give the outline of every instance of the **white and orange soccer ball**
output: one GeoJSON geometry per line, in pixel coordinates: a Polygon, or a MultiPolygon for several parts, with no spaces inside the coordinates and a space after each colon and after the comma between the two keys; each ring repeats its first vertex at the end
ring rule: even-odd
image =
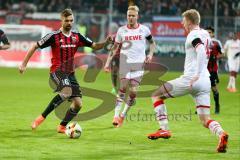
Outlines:
{"type": "Polygon", "coordinates": [[[82,129],[80,125],[76,122],[73,122],[69,123],[66,127],[66,129],[65,134],[70,138],[76,139],[80,137],[82,133],[82,129]]]}

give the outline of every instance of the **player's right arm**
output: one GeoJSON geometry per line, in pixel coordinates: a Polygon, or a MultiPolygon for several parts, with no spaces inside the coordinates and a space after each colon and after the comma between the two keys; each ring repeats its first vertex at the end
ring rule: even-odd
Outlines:
{"type": "Polygon", "coordinates": [[[113,58],[117,53],[119,50],[120,44],[122,43],[121,28],[119,28],[116,35],[114,45],[110,51],[106,62],[104,68],[105,71],[109,71],[110,69],[110,64],[113,58]]]}
{"type": "Polygon", "coordinates": [[[33,45],[32,45],[30,49],[28,50],[27,54],[24,59],[22,63],[19,67],[19,71],[21,74],[24,73],[24,72],[26,69],[27,64],[29,60],[37,49],[39,48],[37,44],[37,43],[33,45]]]}
{"type": "Polygon", "coordinates": [[[22,63],[19,67],[19,71],[21,74],[25,72],[24,71],[26,70],[26,67],[30,59],[34,53],[38,48],[41,48],[42,49],[47,47],[53,45],[53,43],[55,40],[53,36],[54,34],[54,32],[48,34],[36,43],[33,45],[31,47],[28,51],[22,63]]]}
{"type": "Polygon", "coordinates": [[[120,48],[120,44],[115,42],[113,47],[110,51],[108,55],[107,60],[105,64],[104,69],[107,73],[108,72],[110,71],[110,64],[113,58],[117,53],[118,51],[119,46],[120,48]]]}
{"type": "Polygon", "coordinates": [[[223,54],[226,58],[228,54],[229,42],[231,41],[227,40],[224,46],[224,50],[223,54]]]}
{"type": "Polygon", "coordinates": [[[201,38],[195,35],[195,37],[194,35],[191,41],[193,49],[194,48],[197,55],[197,59],[196,72],[191,81],[190,82],[190,89],[192,89],[193,82],[194,84],[199,78],[201,73],[204,69],[204,64],[207,58],[208,51],[207,50],[208,45],[207,43],[205,47],[204,44],[201,39],[201,38]]]}

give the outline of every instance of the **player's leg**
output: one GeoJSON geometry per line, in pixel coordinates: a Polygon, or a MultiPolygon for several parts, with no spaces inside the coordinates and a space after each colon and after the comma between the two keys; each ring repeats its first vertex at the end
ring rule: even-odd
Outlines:
{"type": "Polygon", "coordinates": [[[113,87],[112,91],[113,95],[114,93],[115,95],[118,90],[118,83],[119,79],[118,81],[119,76],[118,78],[119,70],[119,58],[114,57],[113,61],[112,59],[111,68],[111,78],[113,87]]]}
{"type": "Polygon", "coordinates": [[[237,74],[238,73],[234,71],[230,71],[229,83],[228,84],[227,90],[230,92],[236,92],[236,88],[235,83],[237,74]]]}
{"type": "Polygon", "coordinates": [[[119,123],[120,112],[122,108],[123,103],[125,100],[125,96],[127,88],[129,83],[129,79],[123,78],[121,79],[120,80],[120,85],[117,97],[116,98],[115,108],[114,113],[114,117],[112,123],[115,127],[117,127],[119,123]]]}
{"type": "Polygon", "coordinates": [[[69,80],[66,75],[59,73],[55,72],[57,73],[51,73],[50,75],[50,79],[54,84],[57,89],[55,91],[59,92],[50,102],[41,115],[40,115],[32,122],[31,127],[32,129],[36,129],[46,118],[53,110],[59,106],[62,102],[70,97],[72,93],[72,90],[70,86],[69,88],[69,80]]]}
{"type": "Polygon", "coordinates": [[[237,92],[236,83],[237,74],[239,70],[240,64],[240,57],[238,57],[234,59],[233,62],[231,70],[232,82],[232,90],[231,88],[230,92],[237,92]]]}
{"type": "Polygon", "coordinates": [[[182,96],[188,94],[189,92],[190,83],[189,80],[181,77],[167,82],[165,83],[160,87],[152,94],[152,98],[154,110],[156,114],[156,119],[157,119],[159,123],[160,129],[155,132],[148,135],[148,138],[151,139],[166,138],[170,138],[171,136],[171,134],[169,130],[167,113],[166,104],[165,106],[164,100],[168,98],[172,98],[182,96]]]}
{"type": "MultiPolygon", "coordinates": [[[[216,121],[211,119],[210,114],[210,105],[208,105],[201,103],[197,102],[199,103],[197,107],[197,113],[198,111],[199,118],[204,127],[208,128],[209,130],[219,138],[219,142],[217,147],[217,151],[220,152],[226,152],[227,145],[228,141],[228,135],[222,128],[220,124],[216,121]]],[[[206,101],[207,97],[202,96],[206,101]]],[[[198,98],[200,98],[199,96],[198,98]]]]}
{"type": "Polygon", "coordinates": [[[227,85],[227,90],[230,92],[234,92],[238,91],[236,89],[236,84],[235,84],[237,73],[239,69],[239,63],[240,63],[238,59],[229,58],[228,60],[228,64],[230,73],[228,87],[227,85]]]}
{"type": "Polygon", "coordinates": [[[156,116],[156,118],[159,124],[159,130],[158,130],[155,132],[148,135],[148,138],[151,139],[166,138],[170,138],[171,136],[171,134],[169,130],[168,122],[166,104],[165,106],[164,100],[173,96],[170,93],[173,89],[171,84],[167,82],[168,83],[165,83],[155,91],[152,95],[152,100],[154,109],[156,116]]]}
{"type": "Polygon", "coordinates": [[[193,86],[193,90],[196,91],[198,91],[193,94],[196,104],[197,112],[200,120],[204,127],[209,128],[210,131],[214,134],[219,137],[219,142],[217,147],[217,151],[220,152],[226,152],[228,137],[227,133],[223,130],[220,124],[216,121],[211,119],[210,114],[210,86],[209,82],[210,83],[208,78],[204,79],[206,80],[203,79],[196,82],[193,86]]]}
{"type": "Polygon", "coordinates": [[[127,115],[127,114],[131,107],[135,104],[136,100],[137,90],[139,86],[140,82],[134,79],[131,79],[129,83],[130,87],[129,88],[129,95],[125,104],[125,106],[119,118],[119,122],[118,127],[120,127],[123,123],[124,120],[127,115]]]}
{"type": "Polygon", "coordinates": [[[72,102],[72,103],[70,107],[67,111],[64,118],[63,119],[58,127],[58,132],[60,133],[64,133],[65,131],[66,126],[77,114],[80,110],[82,106],[82,93],[80,89],[80,87],[78,83],[76,78],[73,73],[69,75],[69,79],[71,84],[71,88],[72,90],[71,94],[69,98],[72,102]]]}
{"type": "Polygon", "coordinates": [[[217,72],[211,72],[210,74],[211,88],[213,95],[215,103],[215,114],[219,114],[220,110],[219,97],[219,93],[217,88],[217,84],[216,84],[218,81],[218,76],[217,72]]]}
{"type": "Polygon", "coordinates": [[[80,110],[82,106],[82,99],[79,97],[76,97],[72,98],[72,104],[71,106],[67,111],[64,118],[63,119],[57,129],[58,132],[61,133],[65,133],[66,127],[67,124],[77,115],[80,110]]]}
{"type": "Polygon", "coordinates": [[[137,91],[138,88],[142,79],[144,73],[143,66],[145,64],[141,63],[137,64],[135,63],[130,66],[130,71],[128,72],[126,77],[130,79],[129,84],[129,95],[125,104],[124,110],[123,110],[122,114],[121,114],[119,119],[119,123],[118,127],[120,127],[122,125],[123,121],[127,114],[127,113],[131,107],[135,104],[135,102],[137,91]]]}
{"type": "Polygon", "coordinates": [[[229,75],[229,81],[227,87],[227,89],[230,93],[232,86],[232,74],[231,76],[232,63],[231,59],[228,55],[228,59],[227,63],[228,61],[229,75]]]}

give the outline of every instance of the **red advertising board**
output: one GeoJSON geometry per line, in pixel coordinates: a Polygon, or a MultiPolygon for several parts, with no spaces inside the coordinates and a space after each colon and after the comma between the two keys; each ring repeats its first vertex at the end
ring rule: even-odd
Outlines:
{"type": "Polygon", "coordinates": [[[58,30],[61,26],[60,20],[41,20],[35,19],[37,20],[33,19],[23,19],[21,24],[30,25],[43,25],[53,29],[54,30],[58,30]]]}
{"type": "Polygon", "coordinates": [[[169,40],[173,38],[174,38],[175,41],[177,37],[179,39],[184,39],[186,35],[186,33],[181,23],[181,19],[177,17],[168,18],[164,17],[156,17],[153,19],[152,26],[152,35],[158,38],[168,38],[164,40],[169,40]]]}

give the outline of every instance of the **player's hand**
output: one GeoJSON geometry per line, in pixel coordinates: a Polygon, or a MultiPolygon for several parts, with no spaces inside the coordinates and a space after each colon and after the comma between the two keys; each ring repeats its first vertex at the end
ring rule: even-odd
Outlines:
{"type": "Polygon", "coordinates": [[[108,73],[110,72],[110,68],[108,64],[107,63],[104,67],[104,71],[108,73]]]}
{"type": "Polygon", "coordinates": [[[152,61],[152,57],[154,56],[151,55],[147,55],[146,60],[145,58],[145,63],[150,63],[152,61]]]}
{"type": "Polygon", "coordinates": [[[238,58],[240,56],[240,52],[239,52],[235,54],[234,59],[238,58]]]}
{"type": "Polygon", "coordinates": [[[192,90],[193,85],[199,78],[199,76],[195,76],[190,82],[190,90],[192,90]]]}
{"type": "Polygon", "coordinates": [[[113,42],[113,37],[109,35],[109,37],[108,35],[105,41],[106,44],[112,44],[113,42]]]}
{"type": "Polygon", "coordinates": [[[22,74],[24,73],[26,69],[26,65],[21,64],[18,68],[21,75],[22,74]]]}

